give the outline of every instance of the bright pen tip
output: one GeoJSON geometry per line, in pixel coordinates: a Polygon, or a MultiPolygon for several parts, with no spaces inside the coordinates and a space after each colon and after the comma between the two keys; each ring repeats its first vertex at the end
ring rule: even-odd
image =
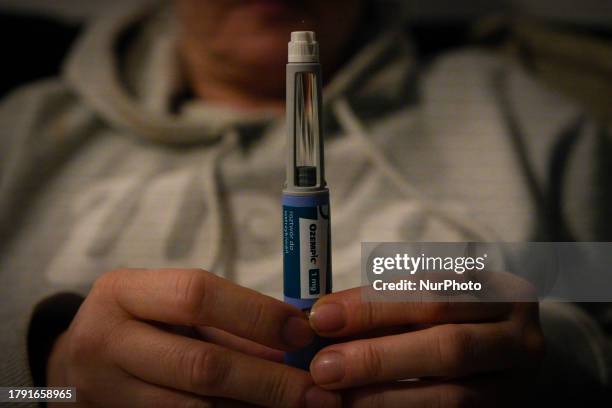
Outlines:
{"type": "Polygon", "coordinates": [[[315,37],[315,33],[312,31],[295,31],[291,33],[291,40],[292,42],[297,41],[301,41],[311,43],[316,41],[315,37]]]}
{"type": "Polygon", "coordinates": [[[295,31],[291,33],[291,40],[288,44],[288,61],[291,63],[315,63],[319,61],[319,50],[314,31],[295,31]]]}

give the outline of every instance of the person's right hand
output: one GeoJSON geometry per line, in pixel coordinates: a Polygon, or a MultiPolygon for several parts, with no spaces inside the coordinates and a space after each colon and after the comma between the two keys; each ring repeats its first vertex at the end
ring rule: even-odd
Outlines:
{"type": "Polygon", "coordinates": [[[293,350],[307,345],[313,339],[313,333],[300,310],[275,299],[242,287],[202,270],[119,270],[107,273],[98,279],[68,329],[56,342],[48,363],[48,386],[75,386],[79,406],[146,407],[177,407],[246,406],[251,405],[279,407],[338,407],[342,404],[338,395],[315,386],[309,373],[272,361],[275,350],[293,350]],[[170,327],[211,327],[214,339],[231,338],[225,347],[218,341],[205,341],[166,330],[170,327]]]}

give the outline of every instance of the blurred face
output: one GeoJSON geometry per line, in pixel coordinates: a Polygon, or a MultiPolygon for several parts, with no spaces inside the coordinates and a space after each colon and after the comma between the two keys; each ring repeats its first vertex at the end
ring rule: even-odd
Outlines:
{"type": "Polygon", "coordinates": [[[176,0],[181,32],[181,47],[184,55],[192,66],[206,66],[201,69],[214,70],[221,80],[230,81],[242,87],[270,96],[284,93],[284,72],[287,56],[287,45],[291,31],[304,30],[314,30],[319,41],[323,67],[329,70],[334,68],[343,47],[348,41],[359,20],[363,6],[360,0],[176,0]]]}

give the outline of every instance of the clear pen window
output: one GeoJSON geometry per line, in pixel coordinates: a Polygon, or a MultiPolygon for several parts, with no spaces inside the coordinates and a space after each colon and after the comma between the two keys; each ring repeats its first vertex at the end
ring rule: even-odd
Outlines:
{"type": "Polygon", "coordinates": [[[296,150],[295,155],[296,177],[295,184],[302,187],[315,186],[317,183],[317,164],[319,160],[319,129],[317,83],[317,79],[315,74],[311,72],[300,72],[296,74],[295,88],[295,142],[296,150]]]}

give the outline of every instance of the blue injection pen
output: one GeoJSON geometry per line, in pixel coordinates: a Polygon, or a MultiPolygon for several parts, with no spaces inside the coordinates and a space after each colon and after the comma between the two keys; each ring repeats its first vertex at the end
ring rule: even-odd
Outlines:
{"type": "MultiPolygon", "coordinates": [[[[308,312],[320,296],[331,292],[331,251],[329,191],[326,185],[324,174],[324,152],[321,111],[322,100],[321,69],[319,62],[318,46],[314,32],[308,31],[291,32],[291,40],[288,45],[288,63],[286,67],[286,118],[288,133],[287,156],[287,176],[282,198],[283,210],[283,243],[284,297],[286,302],[308,312]]],[[[285,360],[287,364],[307,370],[314,355],[323,345],[323,340],[316,337],[312,344],[299,351],[286,353],[285,360]]]]}

